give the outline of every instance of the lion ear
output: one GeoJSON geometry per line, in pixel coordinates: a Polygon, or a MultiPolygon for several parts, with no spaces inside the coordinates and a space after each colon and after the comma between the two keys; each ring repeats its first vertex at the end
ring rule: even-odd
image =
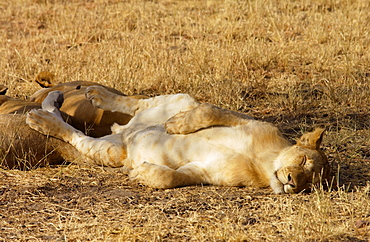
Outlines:
{"type": "Polygon", "coordinates": [[[314,131],[303,134],[299,140],[297,141],[297,145],[300,146],[312,149],[319,149],[325,130],[324,128],[316,128],[314,131]]]}
{"type": "Polygon", "coordinates": [[[47,88],[52,87],[55,85],[52,83],[54,80],[55,76],[54,74],[47,71],[42,71],[36,76],[35,81],[37,83],[43,88],[47,88]]]}
{"type": "Polygon", "coordinates": [[[308,159],[307,155],[304,155],[301,162],[301,166],[305,166],[306,164],[307,159],[308,159]]]}

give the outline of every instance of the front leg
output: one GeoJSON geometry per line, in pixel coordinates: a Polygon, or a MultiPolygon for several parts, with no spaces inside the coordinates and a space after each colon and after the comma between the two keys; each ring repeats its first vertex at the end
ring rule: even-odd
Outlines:
{"type": "Polygon", "coordinates": [[[85,135],[80,131],[66,123],[55,115],[45,110],[33,110],[28,113],[26,121],[31,128],[45,135],[52,136],[60,139],[71,144],[82,154],[90,158],[89,162],[95,164],[113,167],[117,167],[126,166],[131,167],[131,164],[128,164],[126,159],[127,155],[125,145],[122,143],[120,135],[115,135],[105,136],[101,138],[93,138],[85,135]]]}
{"type": "Polygon", "coordinates": [[[202,129],[214,126],[235,126],[240,125],[247,124],[252,118],[247,115],[233,111],[223,109],[211,104],[203,103],[195,108],[188,111],[179,113],[171,118],[165,123],[165,127],[168,133],[173,134],[187,134],[195,132],[202,129]]]}
{"type": "Polygon", "coordinates": [[[270,182],[270,186],[276,195],[277,194],[283,194],[285,193],[284,189],[284,185],[280,182],[276,175],[276,171],[275,174],[271,177],[270,182]]]}
{"type": "Polygon", "coordinates": [[[133,180],[153,188],[163,188],[161,189],[180,187],[190,185],[194,185],[199,184],[206,183],[204,178],[199,170],[194,170],[193,167],[185,167],[175,170],[166,166],[160,165],[145,162],[140,165],[132,170],[129,177],[133,180]]]}
{"type": "Polygon", "coordinates": [[[85,93],[86,99],[90,100],[90,101],[95,107],[100,108],[106,111],[117,112],[128,114],[134,116],[139,107],[140,103],[140,99],[137,99],[119,95],[115,94],[100,86],[91,86],[87,88],[85,93]]]}
{"type": "Polygon", "coordinates": [[[125,96],[121,96],[113,93],[100,86],[91,86],[86,89],[85,95],[87,99],[91,101],[94,106],[102,109],[107,111],[118,112],[129,114],[132,116],[135,116],[140,113],[150,109],[157,108],[158,112],[157,116],[162,116],[167,113],[177,113],[182,111],[191,109],[199,105],[199,104],[194,98],[187,94],[162,95],[150,98],[139,99],[125,96]]]}

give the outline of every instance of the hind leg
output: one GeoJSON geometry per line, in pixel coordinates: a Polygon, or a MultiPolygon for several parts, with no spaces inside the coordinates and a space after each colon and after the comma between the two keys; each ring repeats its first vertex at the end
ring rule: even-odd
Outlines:
{"type": "Polygon", "coordinates": [[[60,108],[62,101],[62,92],[51,92],[42,104],[43,110],[33,110],[28,113],[26,122],[32,129],[36,130],[45,135],[52,136],[60,139],[73,145],[79,152],[88,157],[91,158],[93,163],[114,167],[119,167],[125,165],[131,168],[131,164],[127,164],[126,159],[127,156],[125,144],[123,143],[120,135],[111,135],[100,138],[93,138],[85,135],[80,131],[63,121],[63,120],[60,116],[59,106],[60,108]]]}
{"type": "Polygon", "coordinates": [[[90,158],[93,164],[96,164],[113,167],[117,167],[126,166],[131,167],[131,164],[127,163],[126,157],[127,159],[126,147],[121,138],[120,134],[106,136],[99,138],[93,138],[85,135],[80,131],[71,126],[55,115],[45,110],[33,110],[28,113],[26,123],[33,129],[45,135],[52,136],[60,139],[71,144],[82,154],[90,158]]]}
{"type": "Polygon", "coordinates": [[[108,111],[125,113],[134,116],[142,112],[152,108],[161,107],[161,111],[167,112],[170,110],[171,112],[175,111],[179,112],[185,110],[189,110],[189,109],[199,105],[199,103],[193,98],[187,94],[183,94],[163,95],[145,99],[137,99],[118,95],[111,92],[102,87],[98,86],[92,86],[87,88],[85,95],[87,99],[91,101],[94,106],[102,109],[108,111]]]}
{"type": "Polygon", "coordinates": [[[171,118],[165,123],[165,127],[168,133],[173,134],[187,134],[198,131],[198,130],[214,126],[236,126],[245,124],[249,122],[252,118],[247,115],[233,111],[223,109],[211,104],[203,103],[191,110],[184,112],[179,113],[171,118]]]}

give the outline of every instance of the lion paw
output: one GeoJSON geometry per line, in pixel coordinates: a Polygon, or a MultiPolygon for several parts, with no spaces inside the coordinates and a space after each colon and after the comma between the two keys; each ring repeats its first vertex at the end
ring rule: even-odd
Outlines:
{"type": "Polygon", "coordinates": [[[191,126],[187,119],[187,116],[188,112],[180,112],[166,121],[165,126],[166,131],[170,134],[188,134],[196,131],[197,129],[193,126],[191,126]]]}
{"type": "Polygon", "coordinates": [[[40,110],[31,110],[27,115],[26,123],[33,129],[45,135],[54,136],[52,137],[60,138],[65,140],[65,135],[63,131],[63,128],[66,123],[56,116],[49,112],[44,110],[38,109],[40,110]]]}
{"type": "Polygon", "coordinates": [[[109,111],[110,105],[114,99],[114,94],[110,92],[103,87],[99,86],[91,86],[86,89],[85,95],[86,99],[90,101],[92,105],[98,108],[109,111]]]}
{"type": "Polygon", "coordinates": [[[49,93],[42,103],[42,109],[51,113],[52,113],[57,116],[61,119],[63,119],[61,113],[60,114],[60,109],[64,101],[64,96],[62,92],[57,90],[58,91],[54,91],[50,92],[49,93]]]}
{"type": "Polygon", "coordinates": [[[177,186],[173,183],[176,179],[173,179],[174,173],[176,173],[176,171],[170,168],[165,166],[161,166],[145,162],[139,166],[132,170],[130,174],[130,179],[139,183],[155,188],[172,188],[177,186]]]}

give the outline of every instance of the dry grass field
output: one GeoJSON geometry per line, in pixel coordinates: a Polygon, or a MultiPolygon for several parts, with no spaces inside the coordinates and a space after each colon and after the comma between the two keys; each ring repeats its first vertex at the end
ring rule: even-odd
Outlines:
{"type": "Polygon", "coordinates": [[[154,95],[184,92],[192,95],[201,101],[246,113],[256,118],[274,123],[293,141],[303,132],[315,126],[325,125],[328,131],[322,146],[330,159],[337,184],[326,191],[319,187],[310,193],[294,195],[275,195],[268,189],[234,188],[210,186],[197,186],[166,190],[150,189],[128,180],[127,171],[70,164],[40,168],[27,171],[11,170],[0,170],[0,241],[259,241],[368,241],[370,237],[370,221],[370,212],[370,2],[366,0],[305,0],[301,1],[281,0],[206,0],[151,0],[1,0],[0,8],[0,83],[9,87],[8,95],[24,99],[40,88],[32,81],[40,71],[54,72],[57,83],[80,80],[93,81],[114,87],[128,94],[154,95]]]}

